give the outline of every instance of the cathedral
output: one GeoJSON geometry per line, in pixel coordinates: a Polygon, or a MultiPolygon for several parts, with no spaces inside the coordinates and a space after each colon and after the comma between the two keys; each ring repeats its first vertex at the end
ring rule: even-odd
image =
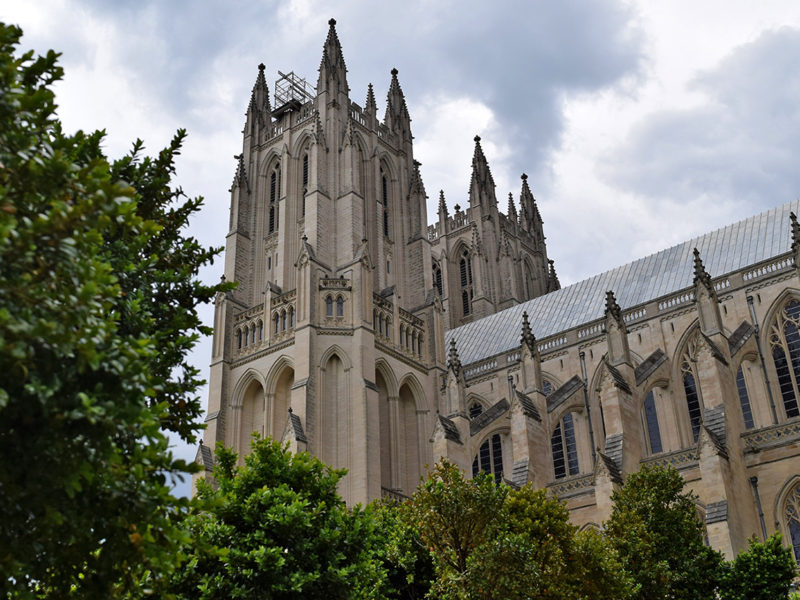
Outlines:
{"type": "Polygon", "coordinates": [[[445,457],[471,475],[484,471],[514,487],[531,483],[566,502],[576,526],[597,528],[610,516],[612,492],[643,465],[673,465],[696,494],[709,543],[730,558],[747,545],[748,536],[765,537],[779,530],[800,558],[800,229],[798,200],[563,288],[547,255],[542,217],[524,173],[516,197],[509,193],[506,213],[500,212],[494,181],[479,137],[475,137],[468,205],[449,211],[442,192],[438,198],[438,220],[429,226],[421,166],[414,158],[409,113],[396,69],[392,71],[382,118],[370,84],[362,107],[351,99],[342,49],[331,19],[315,87],[293,73],[281,74],[271,93],[261,64],[249,103],[232,187],[224,277],[239,287],[216,298],[206,430],[196,458],[209,474],[217,441],[247,454],[253,432],[286,442],[293,451],[308,451],[333,467],[348,469],[339,491],[350,505],[388,496],[402,499],[412,494],[429,465],[445,457]]]}

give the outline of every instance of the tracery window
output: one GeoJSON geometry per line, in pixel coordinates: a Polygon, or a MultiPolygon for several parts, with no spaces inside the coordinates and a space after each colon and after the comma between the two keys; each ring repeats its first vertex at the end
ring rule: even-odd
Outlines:
{"type": "Polygon", "coordinates": [[[754,421],[747,388],[743,370],[743,365],[740,365],[737,373],[736,382],[742,413],[745,429],[752,429],[754,426],[754,421]]]}
{"type": "Polygon", "coordinates": [[[482,443],[478,453],[473,460],[472,471],[473,477],[483,472],[493,476],[496,483],[501,483],[503,475],[502,440],[500,434],[496,433],[482,443]]]}
{"type": "Polygon", "coordinates": [[[786,304],[784,308],[778,315],[771,327],[769,339],[785,414],[787,418],[797,417],[800,413],[798,406],[798,381],[800,381],[800,334],[797,329],[800,325],[800,302],[793,300],[786,304]]]}
{"type": "Polygon", "coordinates": [[[650,454],[656,454],[663,451],[657,413],[655,399],[654,391],[651,389],[645,398],[643,406],[643,417],[645,425],[647,446],[650,454]]]}
{"type": "Polygon", "coordinates": [[[464,250],[459,261],[459,268],[463,315],[465,316],[471,313],[471,302],[473,298],[473,280],[471,264],[471,258],[468,250],[464,250]]]}
{"type": "Polygon", "coordinates": [[[697,348],[696,339],[692,339],[688,344],[683,356],[681,364],[681,372],[687,407],[694,442],[698,440],[699,431],[702,419],[701,400],[701,392],[696,374],[697,348]]]}
{"type": "Polygon", "coordinates": [[[336,300],[336,316],[341,318],[344,314],[344,301],[342,297],[343,296],[338,296],[336,300]]]}
{"type": "Polygon", "coordinates": [[[331,296],[327,296],[325,300],[325,313],[327,317],[333,316],[333,300],[331,296]]]}
{"type": "Polygon", "coordinates": [[[559,422],[554,431],[551,437],[551,444],[555,479],[563,478],[567,476],[577,475],[579,472],[579,468],[574,419],[572,413],[567,413],[559,422]]]}
{"type": "Polygon", "coordinates": [[[785,524],[788,530],[793,549],[795,560],[800,563],[800,484],[796,485],[787,498],[785,504],[784,516],[785,524]]]}
{"type": "Polygon", "coordinates": [[[270,174],[269,197],[269,212],[268,233],[274,233],[277,229],[278,216],[277,213],[277,203],[280,190],[280,166],[276,165],[270,174]]]}

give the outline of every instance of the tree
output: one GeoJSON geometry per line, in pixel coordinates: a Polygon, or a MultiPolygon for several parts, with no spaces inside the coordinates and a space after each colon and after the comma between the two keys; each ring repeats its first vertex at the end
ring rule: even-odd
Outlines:
{"type": "Polygon", "coordinates": [[[569,514],[564,504],[547,496],[544,490],[534,490],[528,485],[516,491],[494,483],[493,479],[482,474],[468,481],[456,466],[444,461],[435,467],[429,478],[411,499],[410,512],[418,528],[417,534],[433,556],[437,578],[431,589],[437,598],[524,599],[606,599],[623,600],[630,597],[633,587],[614,551],[602,537],[594,532],[579,532],[569,521],[569,514]]]}
{"type": "Polygon", "coordinates": [[[385,585],[374,594],[373,598],[387,598],[409,600],[417,600],[427,597],[435,576],[432,556],[421,540],[414,518],[412,503],[392,500],[378,500],[368,506],[368,510],[376,521],[374,559],[379,562],[386,574],[385,585]]]}
{"type": "Polygon", "coordinates": [[[763,544],[754,538],[750,539],[748,549],[739,553],[735,560],[726,564],[721,593],[722,600],[785,600],[789,598],[789,589],[796,572],[796,565],[790,549],[783,546],[780,533],[770,536],[763,544]]]}
{"type": "Polygon", "coordinates": [[[331,600],[367,597],[371,590],[382,583],[383,573],[371,556],[375,527],[374,520],[359,507],[349,511],[335,490],[345,471],[331,469],[306,452],[293,455],[279,443],[254,436],[251,454],[245,457],[243,466],[237,466],[237,453],[217,445],[214,484],[199,481],[198,491],[201,507],[187,519],[191,538],[184,550],[190,559],[175,577],[172,590],[178,597],[195,600],[215,598],[327,598],[331,600]]]}
{"type": "Polygon", "coordinates": [[[683,492],[684,481],[676,469],[657,467],[646,467],[628,476],[624,486],[612,495],[613,507],[611,517],[606,526],[606,534],[618,552],[625,570],[632,575],[639,588],[636,598],[643,600],[674,599],[713,600],[719,583],[723,561],[721,554],[703,544],[703,526],[697,516],[697,498],[690,492],[683,492]]]}
{"type": "Polygon", "coordinates": [[[191,472],[191,466],[171,456],[165,429],[176,431],[184,440],[193,441],[200,409],[198,372],[186,364],[186,355],[203,329],[195,308],[226,286],[206,287],[196,280],[198,269],[215,255],[181,232],[202,201],[186,199],[169,185],[184,132],[153,160],[142,157],[140,141],[128,157],[111,164],[101,151],[102,132],[65,134],[57,118],[52,84],[63,76],[55,54],[14,56],[22,31],[0,24],[0,457],[0,579],[11,594],[56,597],[106,598],[138,589],[143,577],[157,586],[160,572],[176,562],[176,548],[183,535],[175,521],[187,503],[171,497],[168,477],[191,472]]]}

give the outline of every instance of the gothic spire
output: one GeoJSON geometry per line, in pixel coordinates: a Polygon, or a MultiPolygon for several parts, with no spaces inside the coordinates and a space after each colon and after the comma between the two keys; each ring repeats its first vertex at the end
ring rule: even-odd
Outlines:
{"type": "Polygon", "coordinates": [[[269,92],[264,73],[266,66],[262,63],[258,65],[258,74],[251,93],[251,96],[247,111],[247,118],[249,126],[248,130],[251,134],[257,125],[264,126],[270,122],[271,118],[271,109],[269,96],[269,92]]]}
{"type": "Polygon", "coordinates": [[[234,159],[237,159],[237,166],[230,192],[238,185],[240,187],[244,186],[247,191],[250,192],[248,179],[244,161],[244,154],[234,155],[234,159]]]}
{"type": "Polygon", "coordinates": [[[550,292],[560,289],[560,283],[557,276],[554,265],[554,261],[552,259],[548,260],[549,265],[549,269],[547,291],[550,292]]]}
{"type": "Polygon", "coordinates": [[[377,114],[377,109],[375,97],[372,83],[369,83],[368,86],[367,95],[365,103],[365,112],[368,114],[373,116],[377,114]]]}
{"type": "Polygon", "coordinates": [[[497,201],[494,194],[495,184],[486,158],[484,154],[480,143],[481,139],[477,134],[474,138],[475,146],[472,162],[472,172],[470,186],[470,204],[481,204],[491,202],[496,206],[497,201]]]}
{"type": "Polygon", "coordinates": [[[411,141],[410,121],[411,121],[404,96],[398,80],[398,70],[394,67],[391,71],[392,78],[387,96],[387,105],[384,120],[387,127],[392,131],[400,134],[404,140],[411,141]]]}
{"type": "Polygon", "coordinates": [[[444,217],[445,219],[448,215],[448,210],[446,205],[444,191],[440,190],[439,198],[438,213],[440,217],[440,221],[444,217]]]}
{"type": "Polygon", "coordinates": [[[318,93],[325,91],[329,91],[333,94],[340,92],[348,93],[349,89],[346,78],[347,68],[344,60],[341,46],[335,29],[336,19],[329,19],[329,29],[327,37],[323,47],[323,53],[319,69],[319,76],[317,88],[318,93]]]}
{"type": "Polygon", "coordinates": [[[508,198],[508,206],[507,215],[509,219],[516,223],[517,221],[517,213],[514,202],[513,198],[513,194],[509,191],[508,198]]]}
{"type": "Polygon", "coordinates": [[[523,313],[522,327],[521,344],[525,345],[528,347],[532,354],[535,353],[536,347],[536,340],[533,334],[529,324],[528,315],[525,310],[523,313]]]}
{"type": "Polygon", "coordinates": [[[693,251],[694,257],[694,276],[693,285],[696,286],[700,283],[714,295],[714,291],[710,276],[706,270],[700,257],[700,251],[695,247],[693,251]]]}
{"type": "Polygon", "coordinates": [[[526,230],[533,232],[541,228],[541,219],[535,199],[531,191],[527,181],[528,177],[524,172],[521,176],[522,182],[520,197],[520,219],[521,223],[526,230]]]}
{"type": "Polygon", "coordinates": [[[409,195],[419,194],[424,197],[427,197],[419,168],[421,164],[418,160],[414,160],[410,183],[409,195]]]}

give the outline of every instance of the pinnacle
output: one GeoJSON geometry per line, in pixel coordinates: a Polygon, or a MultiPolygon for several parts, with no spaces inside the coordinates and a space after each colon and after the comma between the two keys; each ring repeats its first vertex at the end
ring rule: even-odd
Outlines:
{"type": "Polygon", "coordinates": [[[606,292],[606,306],[605,311],[607,316],[610,314],[613,318],[619,322],[621,321],[621,308],[617,302],[613,291],[610,290],[606,292]]]}
{"type": "Polygon", "coordinates": [[[365,110],[369,112],[376,112],[376,102],[372,83],[368,84],[367,96],[365,104],[365,110]]]}
{"type": "Polygon", "coordinates": [[[694,284],[701,283],[708,289],[713,289],[711,285],[711,278],[709,274],[706,270],[701,258],[699,250],[695,247],[693,251],[694,259],[694,284]]]}
{"type": "Polygon", "coordinates": [[[528,315],[526,311],[523,312],[522,328],[521,343],[527,345],[531,352],[535,352],[535,346],[536,340],[533,334],[529,324],[528,315]]]}
{"type": "Polygon", "coordinates": [[[800,225],[798,221],[797,217],[794,212],[790,212],[791,229],[792,241],[792,249],[794,250],[800,243],[800,225]]]}
{"type": "Polygon", "coordinates": [[[455,338],[451,338],[450,342],[450,346],[448,356],[447,364],[448,368],[452,369],[457,376],[461,368],[461,364],[456,346],[455,338]]]}
{"type": "Polygon", "coordinates": [[[445,198],[444,191],[440,189],[439,197],[439,201],[438,212],[441,214],[447,215],[447,207],[445,202],[445,198]]]}

